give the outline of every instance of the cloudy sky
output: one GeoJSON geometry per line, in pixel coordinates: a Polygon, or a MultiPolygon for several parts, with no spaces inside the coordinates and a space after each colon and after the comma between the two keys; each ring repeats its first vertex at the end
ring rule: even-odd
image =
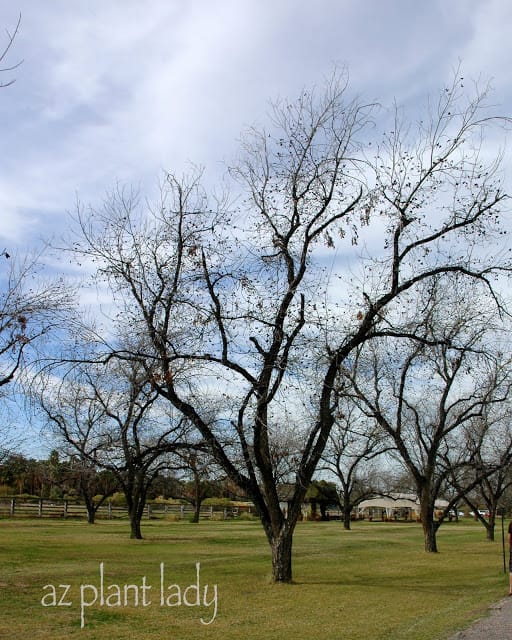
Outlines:
{"type": "Polygon", "coordinates": [[[4,69],[22,62],[15,70],[0,72],[0,82],[16,81],[0,91],[0,250],[23,253],[47,239],[57,240],[68,228],[78,198],[83,205],[97,206],[116,183],[139,186],[148,193],[155,189],[165,170],[180,174],[192,163],[205,166],[208,181],[215,182],[235,154],[240,133],[247,126],[265,122],[270,100],[282,97],[295,98],[303,87],[321,83],[336,65],[347,68],[353,93],[390,107],[394,100],[414,111],[424,105],[426,97],[448,83],[460,63],[465,77],[493,82],[493,100],[501,114],[512,114],[512,85],[509,68],[512,58],[512,3],[508,0],[315,0],[28,0],[0,0],[0,51],[6,44],[21,14],[20,28],[13,46],[1,65],[4,69]]]}
{"type": "MultiPolygon", "coordinates": [[[[191,162],[206,166],[210,176],[216,176],[234,153],[240,131],[246,126],[264,121],[269,100],[281,96],[294,97],[303,86],[310,86],[330,73],[334,64],[347,66],[353,92],[388,105],[393,101],[419,107],[426,94],[443,86],[461,61],[465,77],[492,79],[495,102],[503,113],[512,113],[512,84],[510,80],[512,5],[508,0],[431,0],[425,3],[408,0],[60,0],[3,0],[0,4],[0,26],[12,32],[21,13],[20,31],[3,67],[24,61],[15,71],[2,73],[3,83],[15,78],[15,84],[0,91],[0,120],[2,145],[0,179],[0,248],[23,249],[66,228],[77,200],[96,205],[116,182],[153,187],[165,169],[179,173],[191,162]]],[[[2,30],[3,45],[8,38],[2,30]]]]}

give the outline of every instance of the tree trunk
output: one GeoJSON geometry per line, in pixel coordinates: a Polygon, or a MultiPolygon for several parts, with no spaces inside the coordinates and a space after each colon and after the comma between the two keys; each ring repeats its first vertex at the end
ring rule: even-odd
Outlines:
{"type": "Polygon", "coordinates": [[[425,497],[424,493],[429,493],[424,491],[420,498],[421,505],[420,510],[420,514],[424,535],[425,551],[432,553],[437,553],[437,546],[436,533],[437,529],[434,520],[434,505],[427,494],[425,497]]]}
{"type": "Polygon", "coordinates": [[[272,557],[272,581],[279,583],[292,583],[292,554],[293,528],[291,531],[286,529],[283,531],[271,541],[272,557]]]}
{"type": "Polygon", "coordinates": [[[493,542],[495,539],[495,531],[497,508],[497,499],[491,499],[487,504],[488,511],[489,517],[485,518],[486,522],[487,534],[487,540],[493,542]]]}
{"type": "Polygon", "coordinates": [[[487,540],[493,542],[495,539],[495,518],[493,513],[491,511],[489,518],[489,520],[486,524],[486,534],[487,540]]]}
{"type": "Polygon", "coordinates": [[[200,509],[202,504],[201,493],[200,478],[198,473],[194,472],[194,514],[192,519],[192,523],[199,523],[200,519],[200,509]]]}
{"type": "Polygon", "coordinates": [[[130,514],[130,525],[131,529],[130,538],[133,539],[142,539],[141,524],[141,519],[138,515],[136,511],[130,514]]]}
{"type": "Polygon", "coordinates": [[[272,581],[276,583],[292,583],[292,553],[293,535],[300,511],[298,507],[300,502],[290,505],[286,516],[284,516],[279,506],[275,505],[273,511],[260,512],[266,514],[260,516],[271,550],[272,558],[272,581]]]}
{"type": "Polygon", "coordinates": [[[194,508],[194,513],[191,522],[194,523],[199,523],[200,519],[200,512],[202,501],[196,499],[195,501],[194,508]]]}
{"type": "Polygon", "coordinates": [[[126,496],[130,522],[130,530],[131,528],[130,537],[132,539],[143,539],[141,528],[141,521],[143,516],[146,499],[146,492],[142,490],[134,490],[132,496],[126,496]]]}
{"type": "Polygon", "coordinates": [[[96,507],[91,497],[86,494],[82,494],[84,498],[85,503],[87,512],[87,518],[88,524],[94,524],[95,522],[96,507]]]}
{"type": "Polygon", "coordinates": [[[345,499],[343,502],[342,508],[343,512],[343,525],[345,530],[350,530],[351,528],[351,516],[352,506],[350,502],[350,501],[345,499]]]}

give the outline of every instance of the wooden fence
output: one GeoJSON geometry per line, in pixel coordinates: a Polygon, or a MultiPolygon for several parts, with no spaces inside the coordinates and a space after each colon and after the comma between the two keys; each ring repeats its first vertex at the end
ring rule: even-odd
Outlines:
{"type": "MultiPolygon", "coordinates": [[[[51,518],[87,518],[86,504],[74,501],[13,497],[0,497],[0,517],[51,518]]],[[[157,518],[175,520],[190,519],[195,511],[192,505],[182,504],[148,503],[145,508],[146,517],[150,519],[157,518]]],[[[214,519],[219,520],[237,518],[243,513],[254,513],[254,508],[249,505],[227,507],[221,506],[205,506],[200,509],[200,519],[214,519]]],[[[128,518],[128,511],[126,506],[121,506],[103,503],[96,512],[96,519],[117,519],[128,518]]]]}

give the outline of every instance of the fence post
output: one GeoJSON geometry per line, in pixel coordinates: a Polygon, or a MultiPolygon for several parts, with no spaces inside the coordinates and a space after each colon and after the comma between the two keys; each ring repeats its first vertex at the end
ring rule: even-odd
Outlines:
{"type": "Polygon", "coordinates": [[[181,505],[180,508],[180,519],[183,519],[184,517],[184,505],[181,505]]]}
{"type": "Polygon", "coordinates": [[[110,501],[108,504],[108,518],[111,519],[112,519],[112,504],[110,501]]]}
{"type": "Polygon", "coordinates": [[[38,513],[39,517],[42,517],[43,513],[43,498],[40,498],[39,501],[38,513]]]}
{"type": "Polygon", "coordinates": [[[67,518],[68,512],[68,500],[64,500],[64,510],[63,514],[64,518],[67,518]]]}
{"type": "Polygon", "coordinates": [[[151,504],[148,503],[147,506],[147,511],[148,519],[151,519],[152,513],[152,509],[151,504]]]}
{"type": "Polygon", "coordinates": [[[15,500],[14,496],[11,500],[10,511],[10,515],[13,516],[14,516],[15,512],[15,500]]]}

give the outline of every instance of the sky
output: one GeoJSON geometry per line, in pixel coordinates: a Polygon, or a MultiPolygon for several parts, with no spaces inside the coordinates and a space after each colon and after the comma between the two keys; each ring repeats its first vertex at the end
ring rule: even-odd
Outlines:
{"type": "Polygon", "coordinates": [[[493,84],[493,102],[500,113],[512,116],[512,84],[509,67],[512,59],[512,4],[507,0],[288,0],[23,0],[0,0],[0,51],[21,17],[19,32],[2,66],[21,65],[0,74],[2,82],[16,81],[0,91],[0,249],[19,254],[66,233],[78,201],[96,208],[116,184],[133,185],[150,194],[167,170],[180,175],[192,164],[204,166],[208,182],[214,184],[236,153],[240,133],[249,126],[265,123],[271,101],[284,97],[292,99],[304,88],[319,84],[332,73],[334,66],[347,68],[351,93],[386,106],[402,103],[413,113],[424,106],[426,97],[450,82],[459,64],[465,78],[493,84]]]}
{"type": "MultiPolygon", "coordinates": [[[[23,62],[15,71],[2,73],[4,82],[14,78],[15,84],[0,91],[0,125],[2,144],[0,162],[0,248],[23,251],[29,244],[60,235],[68,226],[77,202],[96,207],[115,184],[134,185],[151,192],[166,170],[181,174],[192,163],[204,166],[209,180],[215,181],[235,153],[241,130],[265,121],[271,99],[296,97],[302,88],[321,83],[335,65],[347,67],[353,93],[389,106],[394,100],[413,109],[424,104],[425,96],[445,85],[460,62],[465,76],[493,82],[495,103],[506,113],[511,113],[512,91],[508,68],[512,52],[512,4],[506,0],[433,0],[419,3],[408,0],[113,0],[0,0],[0,27],[11,32],[21,14],[19,33],[3,67],[23,62]]],[[[0,31],[0,42],[7,43],[6,31],[0,31]]]]}

